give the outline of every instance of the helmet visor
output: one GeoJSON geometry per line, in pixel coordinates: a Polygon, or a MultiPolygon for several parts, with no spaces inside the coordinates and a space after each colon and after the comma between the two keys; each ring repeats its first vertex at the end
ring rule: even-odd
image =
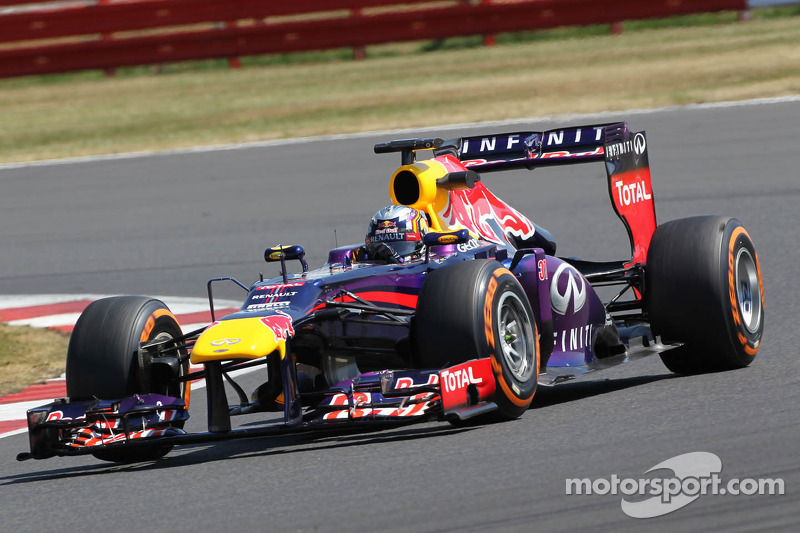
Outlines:
{"type": "Polygon", "coordinates": [[[377,229],[376,234],[370,235],[368,241],[373,243],[382,242],[394,250],[400,257],[411,255],[421,247],[421,234],[412,232],[400,233],[378,233],[381,231],[377,229]]]}
{"type": "Polygon", "coordinates": [[[420,243],[420,241],[392,241],[385,243],[390,247],[401,257],[412,255],[416,251],[417,247],[420,243]]]}

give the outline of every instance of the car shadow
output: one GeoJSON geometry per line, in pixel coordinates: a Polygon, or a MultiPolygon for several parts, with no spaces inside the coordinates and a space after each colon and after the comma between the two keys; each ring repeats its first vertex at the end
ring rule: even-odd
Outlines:
{"type": "Polygon", "coordinates": [[[392,442],[426,439],[470,431],[477,428],[467,427],[457,428],[445,423],[437,423],[382,430],[361,428],[329,430],[290,435],[237,439],[181,446],[166,457],[155,462],[143,462],[127,464],[117,464],[101,462],[94,464],[0,477],[0,487],[4,486],[52,480],[96,476],[126,472],[168,469],[218,461],[314,452],[354,446],[369,446],[392,442]]]}
{"type": "Polygon", "coordinates": [[[534,410],[574,401],[611,393],[668,379],[678,378],[677,374],[666,373],[664,374],[614,379],[598,379],[583,381],[566,382],[553,386],[539,386],[530,410],[534,410]]]}

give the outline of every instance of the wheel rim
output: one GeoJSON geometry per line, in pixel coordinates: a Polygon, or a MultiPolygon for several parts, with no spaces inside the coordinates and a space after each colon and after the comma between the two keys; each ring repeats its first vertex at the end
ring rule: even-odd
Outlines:
{"type": "Polygon", "coordinates": [[[757,268],[753,257],[748,249],[742,248],[738,253],[735,262],[735,274],[736,294],[740,316],[747,331],[751,333],[756,333],[759,327],[761,315],[761,294],[757,268]]]}
{"type": "Polygon", "coordinates": [[[535,348],[533,348],[533,330],[529,316],[520,298],[512,292],[506,292],[501,296],[498,307],[498,331],[502,356],[515,379],[521,382],[527,382],[535,371],[535,348]]]}
{"type": "MultiPolygon", "coordinates": [[[[179,382],[175,383],[165,382],[167,383],[158,382],[151,386],[151,392],[168,396],[174,396],[176,391],[178,397],[183,398],[185,392],[186,382],[179,382]],[[171,389],[171,385],[177,384],[177,390],[171,389]]],[[[148,343],[168,341],[174,339],[173,335],[166,331],[161,331],[155,336],[147,341],[148,343]]],[[[185,369],[184,365],[180,365],[179,370],[179,376],[182,377],[185,375],[185,369]]]]}

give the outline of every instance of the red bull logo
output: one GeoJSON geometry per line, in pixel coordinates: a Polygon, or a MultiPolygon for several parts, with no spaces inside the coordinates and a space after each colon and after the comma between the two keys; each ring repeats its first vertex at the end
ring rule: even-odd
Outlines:
{"type": "Polygon", "coordinates": [[[473,189],[450,191],[448,205],[440,214],[446,225],[450,227],[463,227],[493,242],[504,244],[508,243],[507,233],[523,239],[532,237],[535,230],[533,224],[523,215],[492,194],[480,181],[473,189]]]}
{"type": "Polygon", "coordinates": [[[260,322],[270,329],[274,334],[276,342],[283,341],[285,342],[289,337],[294,336],[295,332],[293,328],[291,316],[281,311],[277,311],[276,314],[260,318],[260,322]]]}
{"type": "Polygon", "coordinates": [[[396,223],[395,222],[390,220],[385,220],[387,221],[381,221],[378,225],[379,228],[391,228],[396,227],[396,223]]]}

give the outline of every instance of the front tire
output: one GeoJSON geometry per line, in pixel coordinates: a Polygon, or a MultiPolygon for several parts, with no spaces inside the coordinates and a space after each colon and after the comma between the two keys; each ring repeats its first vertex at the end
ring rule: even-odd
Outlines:
{"type": "MultiPolygon", "coordinates": [[[[189,384],[167,377],[150,374],[146,363],[140,360],[139,349],[143,343],[176,338],[183,334],[176,319],[163,302],[142,296],[122,296],[101,299],[91,303],[80,316],[71,335],[66,362],[66,378],[67,394],[71,400],[90,400],[94,398],[108,400],[120,399],[139,393],[154,393],[181,398],[188,403],[189,384]]],[[[132,462],[158,459],[168,453],[172,446],[156,446],[131,450],[97,451],[93,455],[100,459],[115,462],[132,462]]],[[[188,370],[188,359],[181,365],[181,373],[186,374],[188,370]]]]}
{"type": "Polygon", "coordinates": [[[670,371],[687,374],[736,369],[748,366],[754,359],[760,347],[764,325],[763,286],[759,262],[750,236],[738,220],[726,217],[703,216],[670,221],[658,227],[653,235],[648,252],[646,272],[646,306],[653,331],[666,342],[682,342],[683,346],[661,354],[662,360],[670,371]]]}
{"type": "Polygon", "coordinates": [[[519,418],[528,408],[536,391],[539,369],[539,350],[538,333],[531,308],[523,289],[512,273],[495,261],[474,260],[445,266],[429,272],[421,290],[414,322],[412,341],[417,365],[422,368],[441,368],[480,358],[490,358],[496,384],[495,402],[498,406],[497,413],[501,419],[519,418]]]}

